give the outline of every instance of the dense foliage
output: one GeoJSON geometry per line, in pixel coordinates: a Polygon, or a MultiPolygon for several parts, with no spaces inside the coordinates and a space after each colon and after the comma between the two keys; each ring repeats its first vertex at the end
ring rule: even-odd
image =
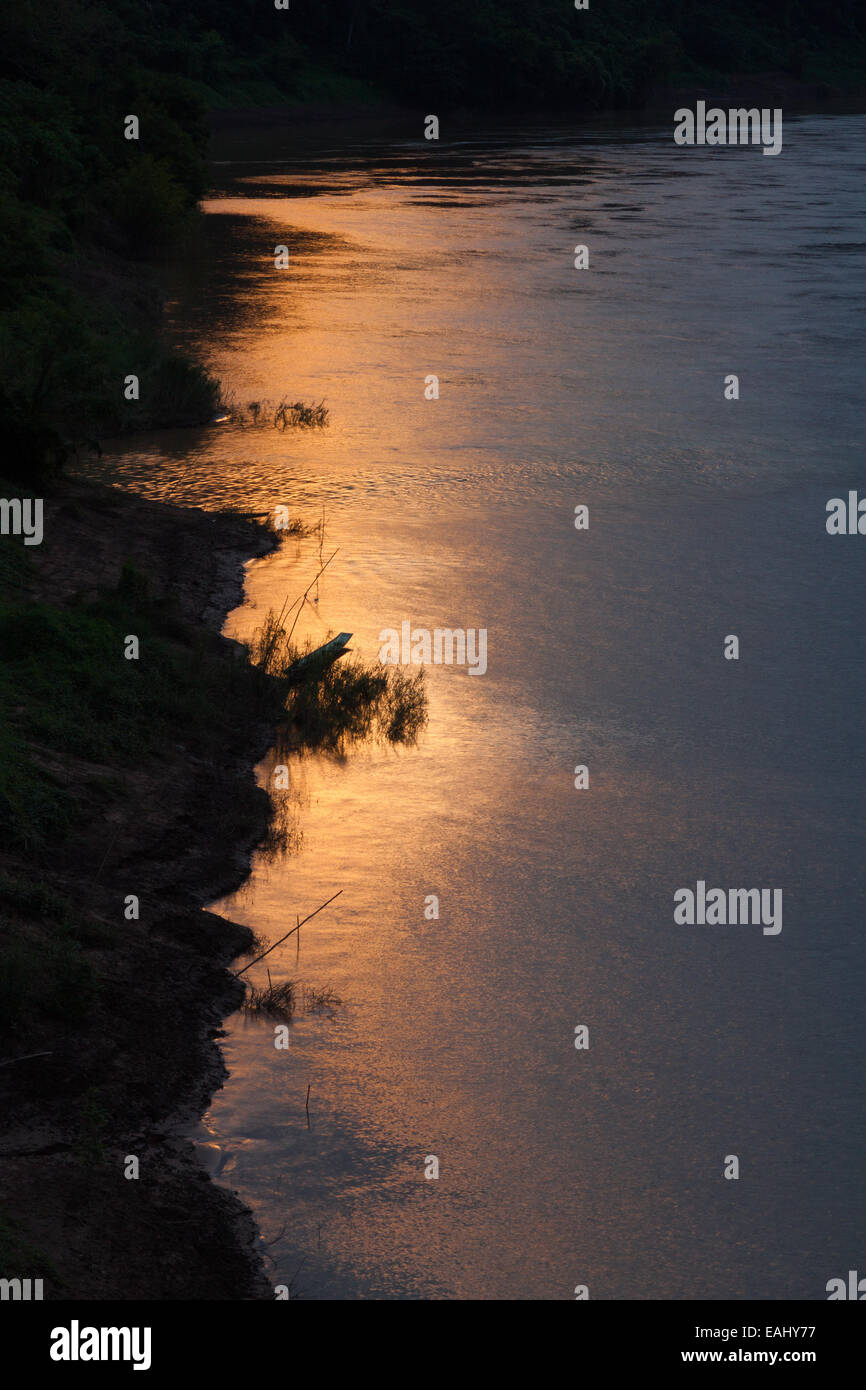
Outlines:
{"type": "Polygon", "coordinates": [[[836,83],[863,78],[866,19],[857,0],[725,0],[590,0],[589,10],[576,11],[571,0],[411,0],[291,0],[297,35],[324,48],[350,71],[366,75],[410,100],[516,109],[540,106],[573,110],[640,103],[651,86],[673,79],[693,79],[719,72],[781,71],[836,83]]]}

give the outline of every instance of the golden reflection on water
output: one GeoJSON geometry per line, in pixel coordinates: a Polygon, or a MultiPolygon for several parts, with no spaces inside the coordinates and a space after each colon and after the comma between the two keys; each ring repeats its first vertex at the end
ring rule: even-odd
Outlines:
{"type": "MultiPolygon", "coordinates": [[[[275,1049],[273,1021],[234,1017],[224,1047],[231,1077],[206,1116],[209,1163],[254,1206],[280,1282],[296,1278],[309,1297],[569,1298],[579,1282],[595,1297],[810,1297],[848,1216],[832,1193],[814,1204],[850,1116],[830,1110],[827,1053],[801,1057],[802,1031],[829,996],[848,1045],[862,973],[845,951],[808,960],[796,921],[775,955],[760,938],[672,933],[669,906],[672,888],[707,873],[724,882],[781,882],[805,915],[822,910],[805,862],[818,849],[827,874],[843,871],[845,782],[826,729],[844,731],[849,692],[837,674],[804,702],[799,651],[803,632],[822,651],[824,559],[807,538],[764,523],[761,499],[796,476],[805,494],[825,461],[800,373],[821,356],[777,353],[804,319],[776,250],[777,214],[745,161],[683,162],[646,133],[539,145],[519,156],[502,149],[403,154],[291,174],[264,168],[221,170],[227,194],[210,200],[205,253],[177,273],[175,324],[240,401],[325,398],[332,415],[325,431],[219,428],[140,439],[117,461],[118,475],[156,496],[263,510],[283,504],[311,525],[325,508],[327,548],[340,547],[295,635],[317,644],[339,630],[370,661],[387,626],[487,628],[490,669],[478,679],[457,668],[428,668],[429,725],[414,748],[363,744],[340,756],[292,755],[280,813],[285,843],[257,855],[249,883],[216,908],[274,941],[339,887],[340,898],[250,974],[332,987],[344,1002],[333,1014],[296,1014],[288,1052],[275,1049]],[[752,621],[767,667],[744,664],[735,693],[720,689],[715,634],[728,631],[732,611],[752,621]],[[733,357],[767,389],[724,420],[710,387],[733,357]],[[736,1142],[749,1149],[750,1184],[718,1183],[718,1159],[736,1142]],[[773,642],[766,611],[797,616],[798,650],[773,642]],[[591,238],[594,274],[575,275],[572,246],[591,238]],[[574,505],[590,501],[591,530],[576,540],[574,505]],[[821,753],[833,788],[802,780],[821,753]],[[590,765],[592,795],[574,789],[575,763],[590,765]],[[808,853],[791,806],[809,804],[808,853]],[[730,210],[721,225],[705,219],[708,195],[730,210]],[[572,1046],[578,1023],[591,1027],[588,1054],[572,1046]],[[274,271],[274,247],[289,245],[290,269],[274,271]],[[428,374],[439,376],[439,400],[424,399],[428,374]],[[424,1178],[427,1156],[439,1157],[439,1179],[424,1178]]],[[[225,628],[242,639],[306,587],[318,567],[318,542],[308,537],[249,567],[246,601],[225,628]]],[[[847,163],[808,150],[800,163],[760,174],[783,181],[790,217],[832,216],[853,235],[855,186],[847,163]]],[[[825,380],[827,407],[859,438],[845,366],[825,380]]],[[[829,305],[836,272],[829,258],[803,291],[829,305]]],[[[839,299],[832,330],[846,342],[855,313],[839,299]]]]}

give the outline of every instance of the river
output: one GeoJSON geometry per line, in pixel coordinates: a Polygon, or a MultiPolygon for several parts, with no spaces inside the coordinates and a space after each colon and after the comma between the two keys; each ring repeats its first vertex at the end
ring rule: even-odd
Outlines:
{"type": "MultiPolygon", "coordinates": [[[[827,1281],[863,1264],[863,860],[864,538],[826,534],[826,502],[865,485],[862,393],[866,249],[863,217],[866,117],[854,115],[786,120],[784,150],[680,148],[654,124],[494,132],[454,141],[394,140],[215,164],[201,237],[174,272],[173,329],[239,400],[324,400],[331,415],[325,430],[218,427],[127,438],[103,463],[102,473],[157,498],[325,518],[325,554],[338,551],[302,621],[304,636],[350,630],[355,651],[375,661],[383,628],[486,628],[488,671],[428,666],[429,724],[415,748],[375,745],[290,759],[288,851],[256,857],[249,883],[214,909],[274,940],[339,888],[342,896],[268,960],[273,978],[333,987],[341,1006],[295,1018],[288,1051],[274,1048],[274,1023],[233,1017],[222,1045],[230,1075],[197,1134],[214,1171],[253,1207],[275,1281],[310,1299],[573,1299],[579,1285],[594,1299],[824,1299],[827,1281]],[[674,892],[697,885],[783,890],[783,926],[676,924],[674,892]],[[727,375],[739,376],[739,400],[724,399],[727,375]],[[289,247],[289,268],[273,268],[278,243],[289,247]],[[576,245],[588,247],[589,268],[574,268],[576,245]],[[728,636],[739,637],[739,660],[724,657],[728,636]]],[[[245,601],[225,630],[243,638],[317,571],[318,539],[308,536],[249,566],[245,601]]]]}

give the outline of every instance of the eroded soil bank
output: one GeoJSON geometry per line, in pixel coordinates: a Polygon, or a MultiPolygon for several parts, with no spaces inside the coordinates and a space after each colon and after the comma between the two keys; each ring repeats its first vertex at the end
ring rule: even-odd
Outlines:
{"type": "MultiPolygon", "coordinates": [[[[15,559],[0,610],[0,646],[4,670],[5,831],[0,846],[0,1278],[43,1277],[45,1298],[250,1299],[270,1297],[251,1216],[238,1200],[209,1182],[182,1130],[204,1108],[225,1074],[216,1040],[223,1019],[239,1002],[240,988],[226,967],[251,941],[250,931],[203,911],[202,904],[240,884],[269,819],[269,798],[255,784],[252,767],[268,747],[278,713],[273,689],[246,663],[242,649],[218,635],[223,617],[241,599],[244,561],[273,547],[273,536],[250,520],[152,503],[116,490],[66,481],[46,502],[44,542],[15,559]],[[141,639],[138,661],[123,656],[130,634],[141,639]]],[[[3,536],[3,547],[21,546],[21,537],[3,536]]]]}

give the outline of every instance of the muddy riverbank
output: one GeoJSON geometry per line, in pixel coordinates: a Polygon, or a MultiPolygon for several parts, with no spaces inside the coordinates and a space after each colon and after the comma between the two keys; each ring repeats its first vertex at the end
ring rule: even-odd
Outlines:
{"type": "Polygon", "coordinates": [[[270,1297],[251,1216],[234,1195],[211,1184],[183,1132],[221,1084],[226,1071],[215,1039],[242,992],[227,967],[250,944],[251,932],[202,910],[202,904],[240,884],[269,817],[269,797],[255,785],[252,767],[268,746],[276,713],[272,695],[236,645],[217,635],[225,614],[242,596],[244,561],[273,548],[273,536],[247,519],[147,502],[118,490],[68,481],[46,500],[45,541],[30,555],[18,589],[4,595],[0,642],[19,688],[4,710],[12,730],[20,809],[42,798],[65,811],[57,823],[34,815],[32,833],[6,838],[0,856],[3,1020],[0,1026],[0,1276],[43,1278],[45,1298],[250,1299],[270,1297]],[[28,643],[43,674],[52,651],[62,645],[71,683],[53,692],[56,728],[39,719],[39,702],[52,700],[25,664],[28,643]],[[138,661],[125,661],[122,646],[134,634],[141,636],[138,661]]]}

